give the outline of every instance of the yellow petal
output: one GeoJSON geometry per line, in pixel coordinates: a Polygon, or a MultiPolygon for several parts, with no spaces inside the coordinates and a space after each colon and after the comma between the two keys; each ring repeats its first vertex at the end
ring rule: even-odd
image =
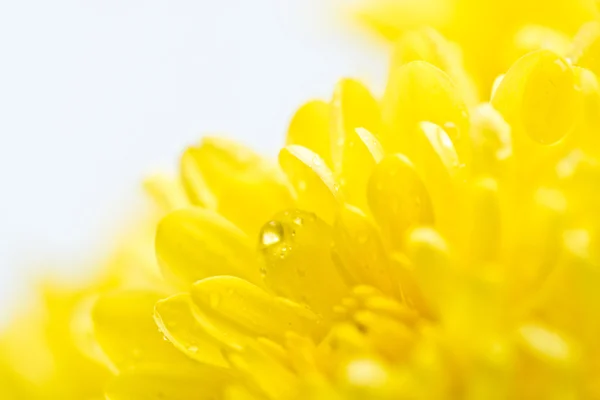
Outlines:
{"type": "Polygon", "coordinates": [[[448,135],[441,127],[429,122],[421,122],[415,130],[411,147],[406,149],[405,155],[409,158],[422,178],[427,191],[430,196],[435,216],[436,226],[441,233],[448,237],[453,237],[460,223],[461,204],[466,178],[468,174],[464,161],[460,159],[448,135]]]}
{"type": "Polygon", "coordinates": [[[289,300],[274,296],[260,288],[242,279],[228,276],[219,276],[198,281],[193,285],[191,293],[194,303],[200,308],[216,318],[224,320],[251,334],[277,339],[282,337],[288,331],[311,335],[315,333],[319,321],[317,316],[309,310],[289,300]]]}
{"type": "Polygon", "coordinates": [[[232,350],[225,352],[226,356],[232,367],[242,374],[244,383],[255,391],[270,399],[278,399],[289,398],[295,393],[297,381],[297,376],[290,370],[264,352],[253,347],[248,347],[242,350],[232,350]]]}
{"type": "Polygon", "coordinates": [[[572,68],[563,58],[548,50],[541,50],[529,54],[518,60],[509,70],[498,87],[492,99],[492,104],[503,116],[506,121],[513,127],[516,139],[522,141],[521,132],[525,133],[531,140],[541,144],[552,144],[559,141],[571,132],[577,120],[580,96],[575,84],[575,78],[572,68]]]}
{"type": "Polygon", "coordinates": [[[298,207],[304,210],[313,212],[330,224],[333,222],[335,211],[341,198],[340,185],[336,182],[332,172],[319,155],[304,147],[296,145],[290,145],[283,148],[279,154],[279,162],[282,168],[287,175],[296,190],[298,198],[298,207]]]}
{"type": "Polygon", "coordinates": [[[447,1],[441,0],[422,0],[418,1],[406,0],[377,0],[373,1],[364,2],[358,12],[358,16],[363,23],[373,28],[380,34],[387,38],[392,40],[398,37],[404,30],[426,25],[431,25],[436,26],[444,23],[451,18],[452,12],[451,4],[447,1]]]}
{"type": "Polygon", "coordinates": [[[582,93],[583,99],[583,116],[577,129],[576,136],[577,143],[581,148],[585,149],[588,154],[596,156],[600,155],[600,137],[597,133],[600,129],[600,83],[596,74],[584,68],[578,67],[573,68],[575,75],[577,84],[582,93]]]}
{"type": "Polygon", "coordinates": [[[205,331],[195,318],[192,307],[193,307],[189,294],[185,293],[172,296],[166,299],[158,301],[155,306],[155,320],[160,330],[173,345],[189,357],[197,361],[207,364],[223,367],[227,366],[220,349],[216,344],[215,340],[205,331]]]}
{"type": "Polygon", "coordinates": [[[368,131],[362,128],[356,128],[355,130],[347,132],[343,153],[342,171],[340,180],[344,193],[347,202],[357,206],[363,210],[368,212],[368,206],[366,197],[367,185],[369,179],[375,166],[380,162],[384,155],[382,146],[376,138],[368,131]]]}
{"type": "Polygon", "coordinates": [[[516,33],[514,41],[515,43],[515,52],[510,55],[509,63],[530,52],[543,49],[551,51],[561,56],[566,57],[571,47],[571,40],[569,36],[557,30],[545,26],[537,25],[527,25],[522,28],[516,33]]]}
{"type": "Polygon", "coordinates": [[[192,361],[179,352],[172,344],[164,340],[162,335],[158,330],[152,317],[154,305],[163,295],[159,293],[144,291],[119,291],[101,296],[96,303],[92,312],[96,337],[103,350],[117,368],[121,371],[133,365],[155,363],[191,365],[192,361]]]}
{"type": "Polygon", "coordinates": [[[188,285],[200,279],[212,276],[226,274],[237,276],[256,282],[260,282],[259,269],[251,240],[237,227],[214,211],[197,208],[188,208],[175,211],[165,217],[158,225],[156,239],[156,254],[164,273],[168,276],[173,276],[184,285],[188,285]]]}
{"type": "Polygon", "coordinates": [[[167,176],[157,174],[149,178],[144,181],[144,187],[157,204],[165,211],[171,211],[171,210],[183,207],[189,204],[187,197],[179,181],[173,179],[167,176]]]}
{"type": "Polygon", "coordinates": [[[460,157],[468,161],[470,149],[468,133],[469,119],[468,111],[459,91],[446,73],[426,62],[420,61],[414,61],[395,69],[391,74],[384,96],[382,108],[382,114],[387,129],[383,142],[392,144],[392,150],[401,151],[410,145],[411,136],[416,125],[423,121],[428,121],[443,127],[452,141],[460,157]]]}
{"type": "Polygon", "coordinates": [[[332,148],[330,130],[330,113],[329,106],[326,102],[319,100],[313,100],[305,104],[298,109],[292,119],[288,128],[286,139],[286,145],[299,145],[309,149],[319,155],[327,165],[332,166],[332,158],[331,154],[332,148]]]}
{"type": "Polygon", "coordinates": [[[395,42],[391,66],[392,71],[401,66],[413,61],[425,61],[433,65],[447,73],[455,82],[467,104],[474,104],[477,100],[477,89],[474,83],[465,70],[463,64],[461,50],[458,45],[449,41],[432,27],[421,27],[415,30],[410,30],[402,34],[399,39],[395,42]]]}
{"type": "Polygon", "coordinates": [[[367,130],[376,136],[378,136],[381,130],[381,113],[377,101],[365,86],[358,81],[350,79],[342,79],[336,86],[331,103],[331,138],[332,146],[333,170],[337,175],[342,171],[343,167],[342,163],[349,164],[345,157],[345,150],[352,145],[351,143],[354,138],[356,128],[362,128],[367,130]]]}
{"type": "Polygon", "coordinates": [[[186,369],[169,367],[162,365],[155,365],[123,372],[109,383],[106,392],[106,400],[187,400],[191,399],[204,400],[212,400],[221,398],[228,383],[232,380],[230,375],[222,370],[215,367],[199,367],[186,369]]]}
{"type": "Polygon", "coordinates": [[[384,235],[388,239],[391,246],[395,248],[401,248],[404,241],[404,236],[407,230],[415,226],[432,224],[434,220],[433,210],[429,195],[421,179],[415,170],[413,164],[404,156],[400,154],[394,154],[383,159],[375,168],[368,184],[368,200],[370,208],[384,235]]]}
{"type": "Polygon", "coordinates": [[[574,40],[569,56],[575,65],[589,69],[597,75],[600,75],[600,21],[594,21],[585,24],[581,27],[574,40]]]}
{"type": "Polygon", "coordinates": [[[470,212],[465,219],[471,222],[470,231],[464,243],[465,248],[470,252],[471,263],[474,268],[482,268],[487,264],[497,260],[501,246],[501,228],[502,222],[500,212],[500,203],[498,197],[498,187],[496,181],[490,178],[484,178],[474,183],[471,189],[472,203],[470,207],[470,212]]]}
{"type": "Polygon", "coordinates": [[[191,204],[204,207],[211,209],[217,209],[217,200],[214,193],[210,189],[197,162],[196,163],[197,154],[196,156],[197,149],[192,147],[185,150],[185,151],[181,157],[179,169],[182,183],[191,204]]]}
{"type": "MultiPolygon", "coordinates": [[[[292,197],[289,186],[282,172],[275,163],[263,158],[248,148],[234,142],[221,138],[209,137],[204,139],[199,147],[188,149],[184,157],[190,157],[190,174],[183,176],[188,187],[198,186],[197,198],[203,191],[202,179],[216,198],[216,210],[250,235],[256,235],[264,221],[277,211],[290,207],[292,203],[292,197]]],[[[203,200],[207,206],[212,205],[207,201],[203,200]]]]}
{"type": "Polygon", "coordinates": [[[346,205],[341,208],[335,223],[333,233],[333,244],[335,253],[339,259],[341,266],[348,276],[348,279],[352,285],[363,284],[374,286],[387,295],[393,295],[398,293],[398,288],[395,287],[395,282],[392,277],[386,251],[378,230],[374,223],[360,210],[350,205],[346,205]]]}
{"type": "Polygon", "coordinates": [[[260,241],[260,249],[264,261],[263,278],[268,286],[279,295],[307,305],[328,320],[331,315],[333,306],[342,298],[346,291],[345,285],[338,273],[331,257],[332,232],[330,226],[313,214],[298,210],[289,210],[275,215],[272,220],[266,223],[261,232],[260,241]]]}
{"type": "Polygon", "coordinates": [[[474,176],[493,176],[497,178],[504,177],[506,170],[510,168],[509,163],[513,155],[511,132],[511,127],[503,118],[501,114],[488,103],[476,107],[471,114],[471,140],[474,151],[471,167],[471,171],[474,176]]]}

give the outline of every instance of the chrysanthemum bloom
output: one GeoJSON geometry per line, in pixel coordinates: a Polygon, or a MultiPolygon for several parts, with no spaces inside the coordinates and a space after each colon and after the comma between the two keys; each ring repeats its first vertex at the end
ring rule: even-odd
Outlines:
{"type": "MultiPolygon", "coordinates": [[[[430,27],[405,31],[399,36],[385,93],[377,99],[358,80],[340,80],[330,101],[310,101],[295,113],[277,161],[263,158],[244,146],[219,138],[208,138],[183,152],[178,178],[151,181],[150,188],[166,214],[156,228],[155,252],[164,280],[157,279],[149,269],[113,268],[107,281],[90,290],[69,333],[78,340],[77,350],[112,374],[105,387],[107,399],[225,399],[229,400],[316,399],[600,399],[600,212],[597,205],[600,200],[600,91],[596,74],[600,74],[600,27],[592,21],[573,40],[550,29],[536,29],[532,40],[519,29],[502,37],[515,54],[525,53],[489,87],[476,87],[479,77],[467,73],[458,47],[430,27]]],[[[578,5],[564,5],[564,19],[580,20],[578,5]]],[[[526,13],[509,20],[515,27],[528,19],[526,13]]],[[[485,17],[476,24],[486,34],[485,17]]],[[[467,40],[461,40],[467,53],[473,51],[467,40]]],[[[464,20],[450,19],[458,28],[464,20]]],[[[485,57],[491,50],[469,56],[485,57]]]]}

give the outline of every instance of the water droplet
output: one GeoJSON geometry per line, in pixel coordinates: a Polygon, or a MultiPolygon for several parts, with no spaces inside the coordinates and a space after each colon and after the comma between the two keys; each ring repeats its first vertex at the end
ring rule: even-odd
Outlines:
{"type": "Polygon", "coordinates": [[[165,336],[163,334],[162,340],[163,338],[163,342],[164,341],[168,342],[170,340],[165,336]]]}
{"type": "Polygon", "coordinates": [[[260,234],[260,239],[263,246],[268,247],[277,244],[283,240],[284,231],[283,227],[280,222],[275,221],[271,221],[266,224],[263,227],[260,234]]]}
{"type": "Polygon", "coordinates": [[[220,295],[216,293],[211,293],[209,296],[209,302],[211,307],[214,308],[218,307],[221,301],[220,295]]]}
{"type": "Polygon", "coordinates": [[[304,222],[303,218],[300,216],[296,216],[298,217],[293,218],[293,223],[297,225],[301,226],[304,222]]]}
{"type": "Polygon", "coordinates": [[[283,247],[280,249],[279,256],[282,260],[283,259],[287,256],[288,250],[289,250],[288,247],[283,247]]]}
{"type": "Polygon", "coordinates": [[[196,354],[199,350],[198,346],[193,345],[188,347],[188,351],[195,354],[195,352],[196,354]]]}
{"type": "Polygon", "coordinates": [[[263,278],[265,278],[267,274],[268,270],[267,270],[266,266],[261,266],[259,270],[262,277],[263,278]]]}

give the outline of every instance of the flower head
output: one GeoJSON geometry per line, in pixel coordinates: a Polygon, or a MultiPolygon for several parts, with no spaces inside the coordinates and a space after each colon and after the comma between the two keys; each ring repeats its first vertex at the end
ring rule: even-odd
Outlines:
{"type": "MultiPolygon", "coordinates": [[[[598,361],[600,254],[597,250],[600,231],[598,204],[600,103],[598,49],[600,34],[597,21],[584,25],[573,40],[549,28],[528,28],[502,36],[508,51],[520,55],[506,71],[496,59],[488,72],[503,73],[487,88],[479,75],[468,74],[459,46],[473,59],[479,57],[475,43],[456,35],[457,45],[432,28],[401,29],[385,91],[380,98],[354,78],[338,82],[330,101],[313,100],[300,107],[290,122],[285,146],[274,161],[226,139],[209,136],[183,153],[177,178],[150,179],[148,187],[164,214],[156,226],[154,249],[163,280],[154,274],[154,263],[142,256],[109,271],[107,282],[85,292],[94,297],[83,314],[86,329],[72,331],[92,338],[77,350],[112,374],[105,388],[107,399],[340,399],[600,398],[598,361]]],[[[482,39],[499,33],[485,26],[487,8],[476,2],[446,2],[439,19],[455,29],[464,22],[461,12],[479,16],[475,25],[482,39]]],[[[570,14],[564,18],[580,21],[580,3],[563,6],[570,14]]],[[[524,12],[509,21],[541,23],[524,12]]],[[[509,1],[501,10],[515,6],[509,1]]]]}

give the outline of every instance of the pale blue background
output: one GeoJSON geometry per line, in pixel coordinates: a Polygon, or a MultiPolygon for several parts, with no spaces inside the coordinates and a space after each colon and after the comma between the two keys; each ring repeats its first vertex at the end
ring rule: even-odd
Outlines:
{"type": "Polygon", "coordinates": [[[50,268],[64,275],[82,274],[73,268],[89,265],[110,247],[110,238],[122,219],[134,213],[140,202],[140,181],[146,173],[171,167],[184,146],[197,141],[202,133],[225,133],[272,155],[281,144],[289,117],[300,103],[312,97],[328,98],[337,79],[344,75],[364,78],[380,90],[387,62],[384,46],[374,47],[364,32],[354,32],[335,9],[344,5],[342,1],[312,0],[182,0],[54,0],[0,1],[0,245],[0,316],[5,314],[30,277],[50,268]]]}

